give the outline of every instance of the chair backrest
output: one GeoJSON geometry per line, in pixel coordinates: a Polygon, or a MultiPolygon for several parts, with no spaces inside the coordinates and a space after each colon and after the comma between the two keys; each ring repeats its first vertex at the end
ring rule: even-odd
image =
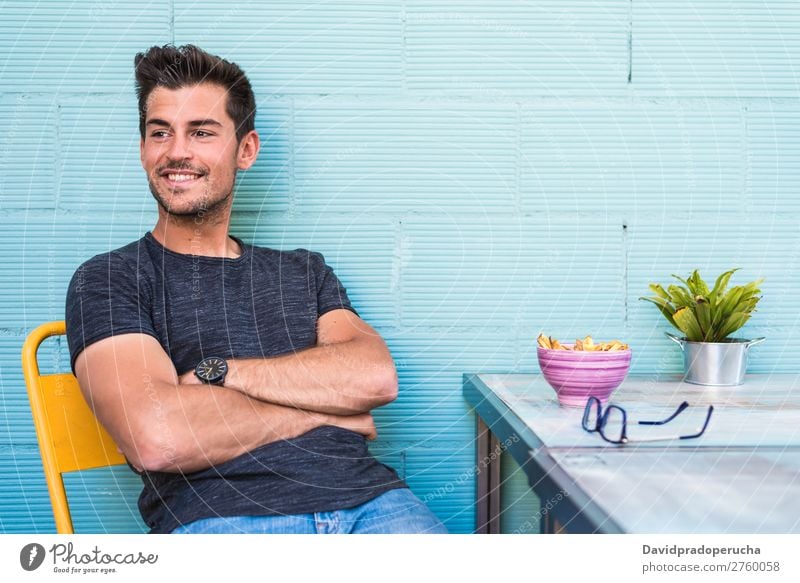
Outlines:
{"type": "Polygon", "coordinates": [[[57,533],[74,533],[62,473],[125,464],[125,459],[110,436],[100,424],[85,401],[76,378],[70,373],[40,375],[37,357],[38,348],[47,337],[66,334],[65,321],[58,321],[41,324],[27,336],[22,353],[22,365],[56,525],[57,533]]]}

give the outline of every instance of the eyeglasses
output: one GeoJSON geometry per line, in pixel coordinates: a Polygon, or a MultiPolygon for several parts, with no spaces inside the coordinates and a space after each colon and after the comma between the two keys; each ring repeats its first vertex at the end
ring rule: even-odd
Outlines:
{"type": "MultiPolygon", "coordinates": [[[[714,407],[710,405],[702,428],[698,432],[688,435],[678,435],[644,438],[632,440],[627,437],[627,413],[623,408],[616,405],[608,405],[604,410],[600,400],[593,396],[588,399],[583,413],[582,426],[584,430],[591,433],[596,432],[606,441],[613,444],[625,444],[633,442],[647,442],[664,441],[678,439],[684,440],[700,437],[705,431],[709,423],[714,407]]],[[[678,407],[675,412],[665,419],[657,421],[638,421],[638,425],[664,425],[673,420],[689,406],[688,402],[684,401],[678,407]]]]}

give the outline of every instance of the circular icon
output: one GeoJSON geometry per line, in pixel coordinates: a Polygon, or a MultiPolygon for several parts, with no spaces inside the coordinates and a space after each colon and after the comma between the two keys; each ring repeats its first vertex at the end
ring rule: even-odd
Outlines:
{"type": "Polygon", "coordinates": [[[45,550],[43,546],[37,543],[30,543],[23,547],[20,553],[20,563],[23,569],[27,571],[33,571],[39,567],[43,562],[45,558],[45,550]]]}
{"type": "Polygon", "coordinates": [[[226,361],[220,357],[207,357],[200,361],[196,367],[196,376],[205,382],[213,384],[222,383],[228,371],[228,367],[226,361]]]}

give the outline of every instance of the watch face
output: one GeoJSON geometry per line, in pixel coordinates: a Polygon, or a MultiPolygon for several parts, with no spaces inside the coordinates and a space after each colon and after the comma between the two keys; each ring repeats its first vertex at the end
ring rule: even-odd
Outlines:
{"type": "Polygon", "coordinates": [[[224,359],[217,357],[209,357],[202,360],[196,367],[196,373],[199,378],[207,382],[213,383],[222,380],[227,372],[227,364],[224,359]]]}

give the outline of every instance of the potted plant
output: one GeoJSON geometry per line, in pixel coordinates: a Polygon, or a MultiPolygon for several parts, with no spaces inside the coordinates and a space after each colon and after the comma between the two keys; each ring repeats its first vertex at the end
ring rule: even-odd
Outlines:
{"type": "Polygon", "coordinates": [[[750,340],[728,337],[747,322],[761,298],[759,286],[764,280],[759,279],[742,286],[728,287],[729,280],[738,268],[720,274],[711,290],[696,269],[687,279],[672,275],[684,285],[670,285],[665,289],[659,284],[648,285],[656,296],[640,298],[656,305],[667,320],[685,335],[681,338],[667,332],[667,336],[679,344],[684,354],[685,380],[690,383],[717,386],[740,385],[744,380],[747,352],[750,347],[765,340],[761,338],[750,340]]]}

